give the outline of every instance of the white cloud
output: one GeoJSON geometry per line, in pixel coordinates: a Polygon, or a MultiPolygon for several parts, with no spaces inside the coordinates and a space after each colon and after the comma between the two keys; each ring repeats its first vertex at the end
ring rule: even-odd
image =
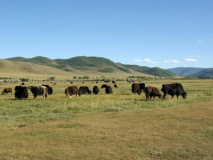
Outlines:
{"type": "Polygon", "coordinates": [[[143,60],[138,59],[136,59],[132,61],[136,62],[141,62],[143,60]]]}
{"type": "Polygon", "coordinates": [[[153,61],[150,59],[147,58],[142,60],[140,59],[136,59],[132,61],[137,62],[143,62],[141,61],[146,62],[150,63],[155,64],[159,63],[160,62],[153,61]]]}
{"type": "Polygon", "coordinates": [[[180,63],[180,61],[178,60],[164,60],[165,63],[180,63]]]}
{"type": "Polygon", "coordinates": [[[196,62],[197,60],[198,59],[185,58],[184,61],[189,62],[196,62]]]}
{"type": "Polygon", "coordinates": [[[150,63],[156,64],[160,62],[158,62],[153,61],[150,63]]]}
{"type": "Polygon", "coordinates": [[[151,63],[151,60],[149,59],[144,59],[145,62],[147,62],[151,63]]]}
{"type": "Polygon", "coordinates": [[[145,62],[156,64],[160,62],[153,61],[150,59],[144,59],[145,62]]]}

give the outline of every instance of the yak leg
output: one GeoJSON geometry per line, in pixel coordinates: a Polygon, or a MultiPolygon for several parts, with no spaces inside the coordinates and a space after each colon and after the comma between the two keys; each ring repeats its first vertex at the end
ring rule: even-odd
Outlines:
{"type": "Polygon", "coordinates": [[[45,100],[48,96],[47,92],[46,90],[43,94],[43,100],[45,100]]]}
{"type": "Polygon", "coordinates": [[[167,93],[164,93],[163,98],[164,100],[166,97],[167,93]]]}
{"type": "Polygon", "coordinates": [[[148,92],[146,95],[146,100],[149,100],[150,98],[150,94],[148,92]]]}

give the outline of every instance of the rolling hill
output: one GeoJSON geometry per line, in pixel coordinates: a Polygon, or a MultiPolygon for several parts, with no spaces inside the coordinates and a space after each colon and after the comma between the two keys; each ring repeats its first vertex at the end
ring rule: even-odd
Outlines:
{"type": "Polygon", "coordinates": [[[132,74],[140,76],[155,76],[168,77],[175,76],[175,74],[174,74],[169,71],[158,68],[140,67],[142,66],[132,65],[126,65],[118,63],[116,63],[108,59],[101,57],[91,57],[81,56],[75,57],[68,59],[55,59],[53,60],[45,57],[37,56],[39,57],[29,58],[17,57],[6,59],[9,61],[17,62],[18,61],[25,62],[29,62],[41,65],[44,65],[57,68],[65,71],[72,72],[75,70],[86,72],[95,73],[99,75],[103,74],[107,75],[112,74],[116,75],[117,78],[118,74],[128,75],[132,75],[132,74]]]}
{"type": "MultiPolygon", "coordinates": [[[[105,72],[86,69],[88,70],[81,70],[72,68],[68,66],[63,70],[58,68],[45,65],[41,64],[37,64],[30,62],[25,62],[4,60],[0,59],[0,78],[4,78],[8,77],[9,78],[27,78],[32,79],[43,80],[53,76],[57,79],[73,79],[74,76],[80,77],[87,76],[94,78],[99,78],[103,76],[108,77],[125,78],[129,76],[130,75],[151,77],[151,75],[136,72],[130,69],[128,73],[122,71],[115,68],[113,68],[113,72],[105,72]]],[[[53,62],[54,66],[55,64],[54,63],[56,62],[53,62]]]]}
{"type": "Polygon", "coordinates": [[[79,70],[93,70],[100,71],[100,73],[102,69],[105,69],[111,67],[111,68],[120,70],[128,73],[130,72],[128,69],[121,67],[115,63],[108,59],[100,57],[89,57],[81,56],[68,59],[57,59],[53,60],[45,57],[37,56],[39,57],[30,58],[16,57],[7,59],[7,60],[12,61],[31,62],[36,64],[40,64],[58,68],[67,71],[72,71],[72,69],[71,68],[79,70]]]}

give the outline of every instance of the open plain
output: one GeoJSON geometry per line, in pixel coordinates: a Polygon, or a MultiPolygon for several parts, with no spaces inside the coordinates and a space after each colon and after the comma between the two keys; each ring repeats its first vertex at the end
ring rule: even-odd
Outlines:
{"type": "MultiPolygon", "coordinates": [[[[150,81],[143,81],[146,85],[156,86],[160,91],[162,84],[180,82],[187,93],[187,97],[185,100],[180,96],[178,100],[167,95],[166,100],[155,98],[155,100],[147,101],[144,92],[140,95],[133,95],[131,92],[131,83],[124,81],[117,81],[118,88],[113,88],[113,94],[105,94],[104,89],[100,89],[99,95],[83,95],[79,97],[65,98],[64,91],[66,87],[73,85],[79,86],[88,86],[92,91],[92,87],[96,85],[100,88],[104,82],[97,83],[90,81],[84,83],[80,82],[75,82],[71,84],[68,82],[56,82],[56,86],[49,82],[28,82],[24,85],[40,85],[45,83],[53,87],[53,94],[48,96],[46,100],[42,100],[41,95],[34,100],[32,94],[29,89],[29,98],[26,100],[15,100],[14,96],[14,92],[6,94],[0,96],[0,159],[18,159],[22,160],[26,159],[54,159],[58,160],[81,159],[123,159],[159,159],[180,160],[185,159],[208,160],[213,159],[213,80],[154,80],[150,81]]],[[[13,88],[21,83],[4,83],[0,85],[0,91],[7,87],[13,88]]],[[[114,86],[110,81],[109,85],[114,86]]]]}

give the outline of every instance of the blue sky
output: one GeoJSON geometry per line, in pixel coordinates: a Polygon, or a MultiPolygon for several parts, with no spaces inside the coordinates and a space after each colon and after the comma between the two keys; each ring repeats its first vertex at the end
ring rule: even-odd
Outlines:
{"type": "Polygon", "coordinates": [[[29,58],[37,56],[42,56],[54,59],[65,59],[77,56],[93,56],[104,57],[116,62],[127,64],[135,64],[143,66],[167,68],[182,67],[194,67],[213,68],[213,0],[0,0],[0,58],[4,59],[19,56],[29,58]]]}

